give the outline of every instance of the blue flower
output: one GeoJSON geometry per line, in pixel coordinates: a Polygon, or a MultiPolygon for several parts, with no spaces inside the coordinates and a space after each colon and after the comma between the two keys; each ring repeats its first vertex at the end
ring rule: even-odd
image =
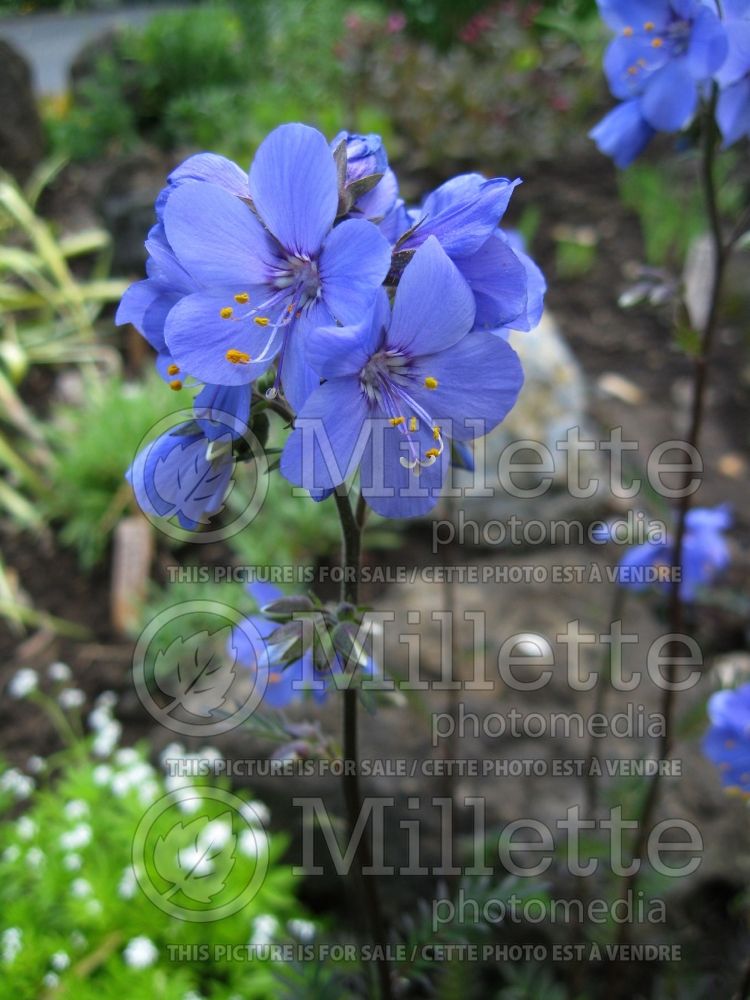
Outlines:
{"type": "MultiPolygon", "coordinates": [[[[263,609],[285,596],[271,583],[256,583],[248,586],[247,590],[260,609],[259,614],[251,616],[232,632],[227,648],[236,655],[238,662],[249,671],[255,684],[261,683],[264,689],[263,700],[270,707],[281,708],[302,700],[310,693],[318,704],[325,700],[337,677],[347,675],[347,683],[352,675],[346,671],[343,659],[337,653],[324,670],[316,669],[314,652],[315,644],[307,646],[299,657],[283,664],[277,663],[276,651],[269,639],[279,627],[278,621],[271,620],[263,614],[263,609]]],[[[367,653],[358,669],[370,677],[375,671],[374,661],[367,653]]]]}
{"type": "Polygon", "coordinates": [[[719,70],[727,55],[728,45],[726,33],[713,4],[699,0],[597,0],[603,18],[618,34],[605,53],[604,68],[613,95],[622,100],[638,99],[638,110],[645,123],[656,131],[675,132],[685,127],[695,114],[699,97],[699,86],[710,79],[719,70]]]}
{"type": "Polygon", "coordinates": [[[546,284],[537,266],[498,226],[515,187],[522,182],[498,178],[488,180],[478,174],[464,174],[446,182],[429,195],[418,210],[408,211],[401,205],[382,223],[391,233],[400,227],[405,227],[396,241],[397,253],[413,251],[433,235],[470,286],[475,300],[475,328],[497,332],[511,328],[527,330],[536,325],[541,315],[546,284]]]}
{"type": "MultiPolygon", "coordinates": [[[[139,331],[157,353],[156,366],[158,372],[174,391],[183,389],[185,376],[168,349],[164,333],[167,317],[176,303],[186,296],[199,290],[200,285],[177,261],[167,241],[162,223],[156,223],[145,244],[149,254],[146,265],[148,278],[132,285],[126,291],[119,305],[115,319],[116,324],[130,323],[139,331]]],[[[198,424],[210,440],[229,432],[235,437],[240,435],[249,419],[252,387],[245,385],[228,387],[207,385],[197,395],[194,402],[198,424]]],[[[198,155],[191,160],[201,159],[198,155]]]]}
{"type": "Polygon", "coordinates": [[[249,174],[249,194],[253,205],[216,183],[198,180],[178,184],[167,198],[163,213],[165,232],[179,264],[201,284],[201,290],[183,298],[170,310],[166,323],[166,343],[177,364],[196,379],[213,385],[248,385],[267,370],[278,355],[279,382],[293,409],[298,410],[319,381],[305,361],[305,340],[319,327],[356,323],[371,306],[390,265],[390,247],[375,225],[351,218],[334,227],[339,200],[336,164],[328,144],[319,131],[296,123],[277,128],[260,145],[249,174]]]}
{"type": "Polygon", "coordinates": [[[721,88],[717,104],[716,118],[724,140],[724,146],[728,147],[746,136],[750,136],[750,0],[725,0],[724,7],[725,24],[729,45],[729,53],[715,79],[721,88]]]}
{"type": "Polygon", "coordinates": [[[593,128],[589,134],[601,152],[611,157],[617,166],[622,169],[630,165],[644,150],[656,132],[642,117],[639,97],[623,102],[610,112],[593,128]]]}
{"type": "Polygon", "coordinates": [[[194,531],[209,523],[212,516],[221,510],[230,485],[234,466],[231,443],[233,437],[226,431],[224,437],[210,441],[195,423],[185,423],[160,436],[139,452],[126,474],[126,478],[133,488],[138,504],[146,515],[168,519],[175,516],[183,528],[194,531]]]}
{"type": "Polygon", "coordinates": [[[703,753],[720,769],[723,786],[737,794],[750,795],[750,683],[733,690],[722,690],[712,695],[708,703],[708,712],[711,724],[703,740],[703,753]]]}
{"type": "Polygon", "coordinates": [[[373,222],[380,222],[392,211],[398,196],[398,184],[394,172],[389,168],[387,156],[381,137],[375,134],[361,135],[342,131],[330,142],[331,149],[335,152],[342,143],[346,144],[347,167],[345,183],[346,189],[354,185],[354,201],[348,213],[351,217],[368,219],[373,222]],[[377,175],[381,175],[375,186],[363,193],[357,193],[357,185],[361,185],[366,179],[377,175]]]}
{"type": "MultiPolygon", "coordinates": [[[[680,595],[683,601],[693,603],[700,595],[700,591],[714,582],[717,577],[728,565],[730,560],[729,548],[723,534],[731,525],[733,519],[725,505],[715,508],[696,508],[688,512],[683,543],[680,589],[680,595]]],[[[618,565],[618,582],[623,586],[640,592],[655,584],[663,588],[669,588],[673,556],[672,542],[668,540],[650,541],[630,549],[625,554],[618,565]]],[[[597,542],[605,539],[605,529],[597,534],[597,542]]]]}
{"type": "Polygon", "coordinates": [[[310,490],[328,490],[342,483],[359,467],[362,492],[373,510],[387,517],[407,517],[425,513],[437,503],[450,458],[449,438],[465,441],[486,433],[504,418],[515,402],[523,381],[520,363],[513,349],[502,339],[473,331],[476,306],[471,288],[433,236],[418,249],[404,271],[391,308],[384,292],[369,318],[358,326],[335,332],[322,330],[308,337],[307,362],[326,380],[310,397],[297,418],[282,455],[281,471],[289,480],[310,490]]]}

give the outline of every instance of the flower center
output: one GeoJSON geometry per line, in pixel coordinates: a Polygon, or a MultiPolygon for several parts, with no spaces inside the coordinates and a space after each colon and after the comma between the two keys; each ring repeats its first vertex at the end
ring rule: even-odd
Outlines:
{"type": "Polygon", "coordinates": [[[319,297],[321,292],[321,281],[317,262],[309,259],[293,256],[287,258],[288,268],[281,270],[273,283],[274,287],[279,290],[292,289],[295,298],[299,297],[301,305],[319,297]]]}

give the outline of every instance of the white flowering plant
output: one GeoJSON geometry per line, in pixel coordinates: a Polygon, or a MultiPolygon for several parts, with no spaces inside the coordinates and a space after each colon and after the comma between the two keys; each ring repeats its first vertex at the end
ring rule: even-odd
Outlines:
{"type": "MultiPolygon", "coordinates": [[[[168,775],[149,761],[145,747],[121,747],[119,725],[113,717],[114,696],[103,695],[88,717],[91,734],[70,739],[68,748],[47,759],[35,757],[24,768],[0,766],[0,975],[4,996],[120,1000],[125,997],[157,997],[161,1000],[250,1000],[283,995],[272,951],[259,946],[307,941],[321,932],[295,898],[290,868],[279,863],[286,846],[284,838],[267,832],[269,815],[264,805],[228,792],[251,822],[239,832],[226,804],[202,794],[210,782],[212,794],[222,783],[198,776],[168,775]],[[249,885],[261,861],[264,876],[238,910],[211,920],[181,919],[142,888],[165,878],[176,882],[162,898],[177,902],[184,891],[190,899],[249,885]],[[138,860],[136,845],[143,819],[153,807],[161,817],[154,825],[158,853],[149,860],[138,860]],[[220,948],[248,944],[247,952],[236,949],[230,962],[220,948]]],[[[190,762],[190,755],[175,743],[162,754],[162,763],[190,762]]],[[[16,696],[38,698],[37,685],[26,674],[16,683],[16,696]]],[[[72,734],[81,724],[72,712],[66,712],[72,734]]]]}

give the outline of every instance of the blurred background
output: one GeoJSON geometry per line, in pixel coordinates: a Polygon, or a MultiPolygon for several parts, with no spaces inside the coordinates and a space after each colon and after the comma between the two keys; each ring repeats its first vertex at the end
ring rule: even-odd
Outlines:
{"type": "MultiPolygon", "coordinates": [[[[0,882],[16,902],[0,932],[23,996],[291,997],[360,995],[356,969],[344,969],[344,986],[301,969],[273,970],[163,959],[164,942],[207,940],[199,924],[193,937],[128,889],[129,843],[144,806],[137,787],[165,788],[158,756],[200,753],[200,739],[175,749],[172,734],[148,716],[130,678],[134,641],[161,612],[188,601],[211,600],[252,612],[243,584],[176,572],[177,567],[334,565],[339,553],[335,510],[293,499],[278,474],[272,478],[263,522],[211,544],[192,546],[157,530],[140,516],[123,475],[148,431],[179,404],[154,373],[150,349],[134,329],[114,327],[115,307],[128,283],[143,277],[145,235],[153,222],[153,202],[170,170],[193,152],[210,149],[248,167],[259,142],[279,122],[305,121],[332,137],[342,129],[382,134],[406,202],[416,203],[437,184],[464,170],[523,179],[503,224],[519,232],[548,279],[547,310],[538,331],[513,336],[528,377],[522,398],[489,450],[489,462],[509,442],[531,437],[551,448],[574,426],[597,438],[618,427],[640,447],[628,459],[628,476],[642,474],[650,447],[687,431],[691,336],[673,336],[674,290],[697,258],[704,224],[691,142],[660,136],[644,159],[620,175],[586,136],[611,103],[600,66],[607,38],[593,0],[348,2],[344,0],[243,0],[172,4],[73,0],[21,3],[0,3],[0,677],[5,690],[0,713],[7,804],[0,882]],[[67,854],[33,838],[63,836],[69,802],[84,802],[93,837],[67,854]],[[126,949],[143,935],[162,949],[156,959],[143,943],[126,949]],[[35,827],[24,840],[22,815],[35,827]]],[[[683,961],[630,966],[631,996],[729,996],[748,950],[750,850],[746,806],[723,796],[715,769],[699,755],[707,698],[721,677],[750,678],[747,492],[750,418],[747,254],[730,271],[704,439],[707,474],[697,503],[733,506],[732,564],[717,587],[695,609],[693,625],[711,669],[684,701],[680,753],[690,777],[669,789],[668,807],[699,825],[705,840],[703,865],[671,894],[666,923],[641,928],[641,940],[683,944],[683,961]]],[[[428,567],[456,561],[484,568],[544,567],[548,575],[518,585],[373,582],[362,597],[406,628],[406,611],[421,610],[425,671],[439,674],[440,645],[428,616],[433,609],[486,612],[489,651],[513,633],[559,635],[573,619],[605,632],[616,599],[611,583],[551,583],[552,567],[615,563],[623,552],[583,542],[511,545],[466,535],[467,545],[435,546],[431,522],[374,522],[367,535],[368,565],[428,567]]],[[[292,780],[266,778],[232,783],[269,807],[276,881],[267,898],[210,934],[224,941],[344,934],[347,920],[336,877],[291,881],[287,863],[300,846],[292,780]]],[[[591,998],[607,993],[612,971],[584,964],[524,961],[482,966],[468,983],[460,967],[404,969],[408,996],[591,998]]],[[[558,476],[553,491],[522,503],[500,493],[466,511],[477,520],[593,521],[634,512],[671,523],[665,500],[647,491],[625,502],[605,487],[585,502],[571,500],[558,476]]],[[[460,781],[450,795],[485,794],[494,828],[522,815],[553,823],[582,793],[580,779],[460,781]]],[[[391,746],[416,759],[442,753],[429,744],[430,714],[445,709],[444,694],[431,692],[422,702],[385,703],[363,726],[364,757],[391,746]]],[[[590,710],[590,699],[557,679],[541,693],[493,691],[466,697],[466,709],[476,712],[590,710]]],[[[215,741],[222,756],[268,756],[302,718],[336,734],[336,706],[294,709],[261,737],[236,730],[215,741]]],[[[471,729],[453,755],[474,758],[581,756],[581,749],[550,736],[496,739],[471,729]]],[[[420,935],[420,902],[435,898],[439,879],[389,880],[386,904],[396,936],[420,935]]],[[[659,594],[629,598],[626,624],[640,639],[625,655],[634,667],[665,623],[659,594]]],[[[722,207],[730,220],[750,194],[744,152],[729,151],[722,162],[722,207]]],[[[450,931],[502,942],[559,942],[571,928],[503,925],[450,931]]],[[[636,809],[641,784],[611,778],[605,800],[636,809]]],[[[445,784],[425,781],[410,789],[384,777],[372,783],[382,794],[438,794],[445,784]]],[[[648,753],[648,737],[635,732],[608,747],[620,758],[648,753]]],[[[470,633],[454,636],[456,670],[470,675],[470,633]]],[[[393,631],[386,670],[404,675],[407,654],[393,631]]],[[[562,869],[534,892],[576,896],[562,869]]],[[[242,500],[244,471],[239,470],[227,517],[242,500]]],[[[467,834],[471,811],[456,809],[457,838],[467,834]]],[[[473,892],[510,893],[500,870],[496,881],[473,892]]],[[[656,694],[638,693],[643,716],[655,710],[656,694]]],[[[437,850],[441,816],[425,819],[437,850]]],[[[336,782],[320,784],[335,803],[336,782]]],[[[161,637],[165,651],[180,632],[161,637]]]]}

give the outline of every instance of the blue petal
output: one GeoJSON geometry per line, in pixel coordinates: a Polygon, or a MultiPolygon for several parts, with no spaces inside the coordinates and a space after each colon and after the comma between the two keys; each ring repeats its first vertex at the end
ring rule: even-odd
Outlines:
{"type": "Polygon", "coordinates": [[[452,345],[468,332],[474,323],[475,311],[474,297],[467,283],[435,238],[430,238],[416,252],[404,271],[396,292],[391,323],[386,339],[389,349],[404,351],[412,355],[434,353],[452,345]]]}
{"type": "Polygon", "coordinates": [[[211,441],[227,434],[234,438],[239,437],[246,431],[250,413],[251,389],[249,385],[233,386],[226,386],[207,384],[197,395],[194,400],[194,412],[198,423],[206,437],[211,441]]]}
{"type": "Polygon", "coordinates": [[[389,168],[380,181],[372,190],[361,196],[357,200],[351,211],[352,216],[361,216],[374,222],[385,219],[395,205],[398,197],[398,183],[395,173],[389,168]]]}
{"type": "Polygon", "coordinates": [[[611,157],[619,168],[623,169],[636,159],[649,143],[656,131],[642,119],[639,100],[631,100],[618,106],[601,120],[589,134],[601,152],[611,157]]]}
{"type": "Polygon", "coordinates": [[[670,7],[669,0],[596,0],[602,17],[609,26],[615,30],[621,30],[628,27],[639,29],[648,21],[652,21],[659,29],[667,25],[670,14],[670,7]]]}
{"type": "MultiPolygon", "coordinates": [[[[411,457],[406,436],[401,434],[398,429],[383,424],[373,428],[366,445],[360,469],[360,482],[362,494],[371,508],[382,516],[392,518],[405,518],[424,515],[435,506],[439,499],[450,459],[450,447],[445,447],[442,454],[433,464],[421,469],[419,476],[401,463],[401,457],[408,461],[411,457]]],[[[418,435],[409,434],[412,439],[417,438],[417,446],[422,454],[432,443],[428,428],[421,428],[418,435]]]]}
{"type": "Polygon", "coordinates": [[[489,329],[510,324],[525,311],[527,304],[527,287],[526,270],[518,257],[506,243],[493,234],[474,255],[464,258],[454,258],[455,264],[475,294],[477,305],[474,326],[489,329]]]}
{"type": "Polygon", "coordinates": [[[726,147],[730,146],[744,137],[750,135],[750,77],[721,91],[718,100],[716,117],[726,147]]]}
{"type": "Polygon", "coordinates": [[[412,369],[416,387],[412,392],[413,399],[421,405],[448,436],[460,440],[468,440],[485,435],[504,418],[515,404],[523,384],[523,371],[517,354],[505,340],[474,331],[446,350],[434,355],[417,359],[412,369]],[[435,378],[438,384],[435,390],[424,388],[425,377],[435,378]]]}
{"type": "Polygon", "coordinates": [[[750,3],[748,3],[748,14],[745,19],[733,21],[726,26],[729,49],[727,57],[716,74],[716,79],[721,87],[726,87],[744,78],[750,71],[750,3]]]}
{"type": "Polygon", "coordinates": [[[365,320],[356,326],[346,327],[321,327],[307,334],[305,341],[306,358],[311,367],[323,378],[329,379],[345,375],[354,375],[363,368],[382,343],[384,330],[389,326],[390,308],[386,291],[381,289],[374,306],[365,320]]]}
{"type": "Polygon", "coordinates": [[[316,130],[300,124],[287,124],[275,129],[259,147],[250,171],[250,191],[255,207],[264,223],[288,252],[304,257],[316,256],[326,234],[333,224],[338,206],[338,186],[336,165],[324,136],[316,130]]]}
{"type": "Polygon", "coordinates": [[[164,215],[165,232],[179,262],[197,281],[206,286],[221,286],[236,285],[236,292],[245,291],[248,285],[266,284],[278,261],[278,253],[259,221],[245,203],[215,185],[197,181],[177,188],[168,200],[164,215]]]}
{"type": "Polygon", "coordinates": [[[518,179],[513,181],[502,178],[484,181],[478,187],[473,179],[477,175],[467,175],[472,179],[460,185],[461,177],[456,179],[446,198],[445,185],[426,200],[418,226],[413,234],[403,242],[400,249],[413,249],[423,244],[433,234],[449,256],[469,256],[479,249],[496,228],[506,209],[514,188],[522,182],[518,179]]]}
{"type": "Polygon", "coordinates": [[[168,315],[166,326],[166,342],[179,367],[200,381],[216,385],[232,386],[245,385],[264,373],[271,364],[282,343],[282,332],[269,332],[272,327],[260,328],[250,320],[221,319],[220,311],[233,302],[230,291],[220,292],[201,292],[181,299],[168,315]],[[250,362],[233,364],[227,359],[227,352],[236,350],[249,354],[250,362]],[[264,359],[259,362],[252,360],[264,354],[264,359]]]}
{"type": "Polygon", "coordinates": [[[344,482],[355,470],[364,442],[368,410],[357,377],[343,377],[327,381],[311,394],[295,421],[295,428],[288,439],[281,458],[280,470],[288,480],[311,491],[328,490],[344,482]]]}
{"type": "Polygon", "coordinates": [[[357,324],[371,307],[378,291],[389,270],[391,259],[391,251],[388,242],[374,225],[362,220],[346,220],[336,227],[327,238],[319,260],[322,297],[335,318],[344,325],[357,324]]]}
{"type": "Polygon", "coordinates": [[[666,132],[678,131],[687,125],[694,115],[698,100],[698,91],[685,59],[675,59],[656,72],[651,78],[641,100],[641,112],[646,122],[656,130],[666,132]]]}
{"type": "Polygon", "coordinates": [[[688,68],[697,82],[707,79],[719,70],[726,58],[729,50],[729,45],[725,28],[717,16],[708,7],[703,7],[698,13],[693,25],[687,56],[688,68]]]}

